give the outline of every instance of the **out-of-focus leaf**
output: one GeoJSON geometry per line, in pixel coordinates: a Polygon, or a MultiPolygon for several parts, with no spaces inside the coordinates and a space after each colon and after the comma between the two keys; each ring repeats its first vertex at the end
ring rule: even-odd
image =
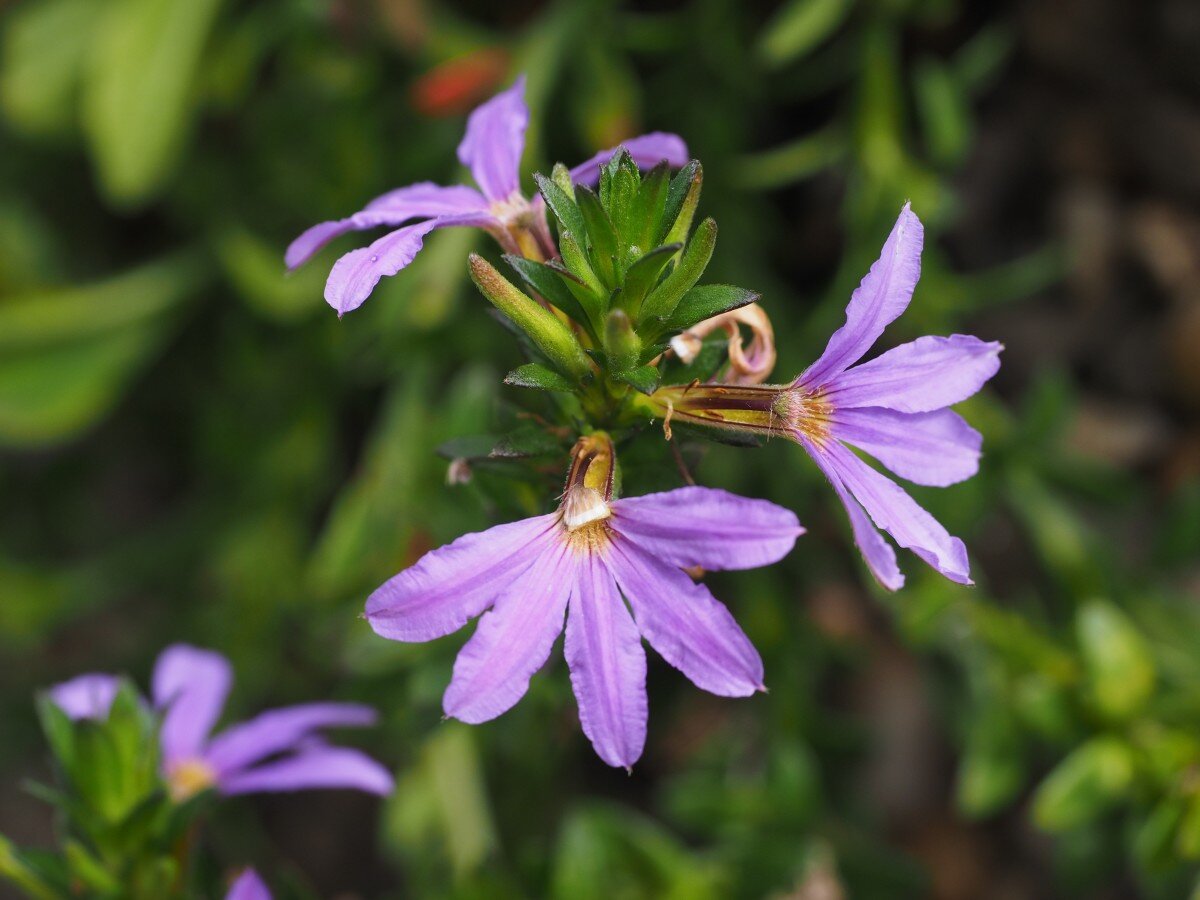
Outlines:
{"type": "Polygon", "coordinates": [[[969,817],[981,817],[994,813],[1008,803],[1024,785],[1026,773],[1026,761],[1021,748],[1017,724],[1000,709],[995,707],[996,698],[990,698],[992,706],[984,708],[980,719],[970,731],[958,772],[957,795],[958,806],[969,817]]]}
{"type": "Polygon", "coordinates": [[[329,312],[322,296],[322,287],[327,274],[316,264],[285,275],[280,249],[241,227],[231,226],[222,230],[216,245],[217,257],[229,279],[249,306],[269,318],[284,322],[293,322],[309,317],[318,311],[329,312]]]}
{"type": "Polygon", "coordinates": [[[507,384],[522,387],[561,392],[570,392],[574,390],[574,385],[556,372],[549,368],[536,363],[529,363],[519,367],[508,374],[503,381],[507,384]]]}
{"type": "Polygon", "coordinates": [[[758,44],[758,53],[769,66],[777,67],[789,63],[806,54],[832,34],[845,20],[853,5],[851,0],[790,0],[778,10],[765,27],[758,44]]]}
{"type": "Polygon", "coordinates": [[[137,205],[153,197],[172,174],[195,112],[197,74],[201,57],[223,0],[111,0],[97,29],[95,51],[84,84],[84,125],[102,187],[110,199],[120,205],[137,205]]]}
{"type": "Polygon", "coordinates": [[[1090,822],[1126,797],[1132,785],[1135,771],[1133,750],[1128,744],[1115,737],[1101,736],[1092,739],[1078,747],[1055,768],[1038,787],[1033,803],[1033,818],[1039,827],[1052,832],[1065,831],[1090,822]]]}
{"type": "Polygon", "coordinates": [[[968,148],[971,135],[970,111],[967,98],[952,69],[934,58],[925,58],[916,68],[914,73],[916,102],[928,148],[934,160],[946,165],[952,165],[960,161],[968,148]]]}
{"type": "Polygon", "coordinates": [[[739,160],[735,177],[738,184],[749,189],[769,190],[804,180],[838,163],[846,155],[847,143],[843,130],[835,125],[807,135],[774,148],[757,152],[739,160]]]}
{"type": "Polygon", "coordinates": [[[1081,608],[1076,615],[1076,632],[1088,677],[1092,702],[1105,717],[1119,720],[1137,714],[1153,693],[1156,677],[1153,656],[1143,637],[1125,615],[1112,604],[1102,601],[1092,601],[1081,608]]]}
{"type": "Polygon", "coordinates": [[[45,881],[22,859],[22,855],[11,841],[0,834],[0,876],[25,892],[32,900],[61,900],[61,894],[45,881]]]}
{"type": "Polygon", "coordinates": [[[3,51],[0,55],[0,100],[7,118],[18,128],[35,135],[57,134],[69,130],[74,120],[76,99],[81,74],[97,21],[104,9],[104,4],[90,0],[44,0],[44,2],[17,5],[11,12],[3,38],[3,51]]]}

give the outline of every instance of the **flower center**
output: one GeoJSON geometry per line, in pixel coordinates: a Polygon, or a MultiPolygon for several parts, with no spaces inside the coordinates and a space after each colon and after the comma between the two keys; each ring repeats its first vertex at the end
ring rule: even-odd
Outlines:
{"type": "Polygon", "coordinates": [[[166,775],[166,780],[169,794],[174,801],[182,803],[216,784],[217,774],[213,767],[201,758],[183,760],[171,766],[166,775]]]}
{"type": "Polygon", "coordinates": [[[802,437],[819,444],[827,439],[833,407],[820,390],[813,392],[806,392],[798,387],[780,392],[775,402],[773,412],[787,423],[798,437],[802,437]]]}
{"type": "Polygon", "coordinates": [[[489,208],[490,212],[507,227],[522,226],[528,223],[532,208],[530,203],[518,190],[505,199],[491,202],[489,208]]]}

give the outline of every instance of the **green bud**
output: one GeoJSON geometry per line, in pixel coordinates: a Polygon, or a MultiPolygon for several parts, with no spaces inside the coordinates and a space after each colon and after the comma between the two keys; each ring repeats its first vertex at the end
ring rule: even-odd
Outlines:
{"type": "Polygon", "coordinates": [[[1150,651],[1141,635],[1125,615],[1112,604],[1102,601],[1092,601],[1081,607],[1076,616],[1076,631],[1088,678],[1091,699],[1097,710],[1110,719],[1120,720],[1136,714],[1153,693],[1156,678],[1155,665],[1150,651]]]}
{"type": "Polygon", "coordinates": [[[591,364],[571,329],[552,313],[523,293],[507,280],[488,262],[476,254],[471,254],[469,261],[469,268],[472,280],[489,301],[529,337],[534,344],[561,374],[578,381],[585,377],[591,370],[591,364]]]}
{"type": "Polygon", "coordinates": [[[551,181],[558,186],[561,191],[570,199],[574,201],[574,185],[568,169],[563,163],[559,162],[554,165],[551,174],[551,181]]]}
{"type": "Polygon", "coordinates": [[[1102,736],[1091,739],[1076,749],[1053,769],[1037,789],[1033,802],[1033,817],[1039,827],[1052,832],[1065,831],[1090,822],[1125,798],[1131,788],[1134,777],[1134,758],[1131,746],[1114,737],[1102,736]]]}
{"type": "Polygon", "coordinates": [[[641,351],[641,342],[627,313],[621,309],[613,309],[608,314],[605,327],[605,345],[611,369],[617,372],[628,370],[636,364],[641,351]]]}

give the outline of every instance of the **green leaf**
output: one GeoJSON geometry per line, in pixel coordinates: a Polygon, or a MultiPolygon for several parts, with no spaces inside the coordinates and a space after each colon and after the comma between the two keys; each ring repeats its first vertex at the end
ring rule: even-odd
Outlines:
{"type": "Polygon", "coordinates": [[[636,200],[634,220],[629,224],[626,236],[626,241],[644,251],[652,242],[659,230],[665,213],[665,206],[670,183],[670,165],[664,160],[652,168],[642,179],[636,200]]]}
{"type": "Polygon", "coordinates": [[[683,330],[714,316],[746,305],[756,301],[760,295],[750,290],[730,285],[704,285],[691,289],[685,294],[672,314],[663,321],[662,332],[667,333],[683,330]]]}
{"type": "Polygon", "coordinates": [[[669,244],[657,248],[642,256],[630,265],[625,274],[621,303],[631,316],[637,317],[642,303],[676,253],[683,248],[678,244],[669,244]]]}
{"type": "Polygon", "coordinates": [[[970,107],[968,99],[951,68],[931,57],[922,60],[916,67],[914,73],[915,96],[927,146],[933,159],[947,166],[960,161],[969,148],[971,136],[970,107]]]}
{"type": "Polygon", "coordinates": [[[654,288],[644,300],[639,313],[639,321],[646,321],[657,318],[667,319],[671,315],[683,297],[701,278],[715,247],[717,228],[715,221],[710,218],[702,222],[688,243],[676,266],[658,286],[654,288]]]}
{"type": "Polygon", "coordinates": [[[110,199],[121,205],[137,205],[153,197],[171,176],[195,112],[197,75],[202,54],[223,0],[110,0],[104,20],[98,26],[89,74],[84,83],[83,109],[85,129],[102,186],[110,199]]]}
{"type": "Polygon", "coordinates": [[[576,200],[585,224],[593,268],[603,284],[610,289],[617,287],[618,244],[616,232],[612,222],[596,194],[586,187],[581,185],[576,188],[576,200]]]}
{"type": "MultiPolygon", "coordinates": [[[[691,218],[689,214],[686,228],[682,229],[684,235],[677,241],[667,241],[667,235],[673,233],[686,204],[695,193],[697,203],[703,176],[702,167],[698,161],[692,160],[679,171],[671,181],[667,193],[662,215],[654,235],[654,244],[685,242],[687,232],[690,228],[691,218]]],[[[693,211],[696,204],[692,203],[693,211]]]]}
{"type": "Polygon", "coordinates": [[[0,878],[5,879],[25,892],[32,900],[61,900],[63,895],[42,879],[34,869],[24,861],[23,855],[11,841],[0,834],[0,878]]]}
{"type": "Polygon", "coordinates": [[[1033,802],[1033,814],[1036,824],[1047,831],[1061,832],[1086,824],[1111,808],[1127,796],[1133,782],[1134,760],[1132,747],[1115,737],[1102,736],[1091,739],[1076,749],[1053,769],[1036,791],[1033,802]]]}
{"type": "Polygon", "coordinates": [[[650,395],[658,388],[660,381],[660,373],[657,367],[647,365],[628,370],[614,373],[612,377],[617,381],[631,386],[643,394],[650,395]]]}
{"type": "Polygon", "coordinates": [[[566,194],[559,185],[539,173],[535,173],[534,178],[540,192],[559,224],[559,232],[567,231],[575,235],[585,235],[587,231],[583,217],[574,199],[566,194]]]}
{"type": "Polygon", "coordinates": [[[560,233],[559,247],[563,263],[568,271],[574,278],[575,283],[569,280],[565,282],[567,287],[585,308],[594,315],[598,323],[607,309],[607,299],[610,292],[600,281],[587,258],[574,233],[567,231],[560,233]]]}
{"type": "Polygon", "coordinates": [[[543,428],[532,425],[523,425],[503,436],[492,449],[489,455],[491,458],[510,459],[549,455],[561,453],[563,449],[562,442],[543,428]]]}
{"type": "Polygon", "coordinates": [[[830,36],[845,20],[852,7],[850,0],[792,0],[780,8],[767,24],[758,44],[758,53],[769,66],[780,67],[806,54],[830,36]]]}
{"type": "Polygon", "coordinates": [[[527,363],[510,372],[504,379],[504,383],[509,385],[550,391],[571,392],[575,390],[575,386],[556,372],[537,363],[527,363]]]}
{"type": "MultiPolygon", "coordinates": [[[[583,289],[583,282],[569,271],[522,257],[509,254],[503,258],[531,290],[581,324],[595,337],[597,326],[587,308],[568,286],[567,281],[583,289]]],[[[591,291],[582,291],[590,305],[595,305],[591,291]]]]}
{"type": "Polygon", "coordinates": [[[1139,713],[1153,693],[1156,679],[1155,665],[1152,653],[1141,635],[1125,615],[1112,604],[1101,601],[1092,601],[1081,607],[1076,616],[1076,632],[1088,678],[1091,700],[1102,714],[1111,719],[1121,720],[1139,713]]]}

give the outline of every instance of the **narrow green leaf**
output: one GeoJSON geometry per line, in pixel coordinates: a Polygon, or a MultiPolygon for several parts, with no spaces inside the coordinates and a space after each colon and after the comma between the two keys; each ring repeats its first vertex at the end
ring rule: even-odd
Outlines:
{"type": "Polygon", "coordinates": [[[625,274],[621,304],[634,318],[638,316],[642,303],[646,296],[656,285],[660,276],[675,255],[682,247],[678,244],[670,244],[659,247],[644,255],[629,266],[625,274]]]}
{"type": "Polygon", "coordinates": [[[595,324],[584,306],[568,286],[568,281],[582,287],[582,282],[570,272],[525,258],[509,254],[504,256],[505,260],[530,289],[588,329],[595,337],[595,324]]]}
{"type": "Polygon", "coordinates": [[[591,314],[596,315],[598,322],[607,308],[607,301],[610,291],[602,284],[573,232],[560,232],[559,245],[562,261],[566,268],[577,280],[578,284],[568,280],[564,282],[569,289],[591,314]]]}
{"type": "Polygon", "coordinates": [[[585,186],[579,186],[576,190],[577,204],[585,224],[592,264],[593,268],[603,284],[611,290],[618,285],[617,261],[618,251],[617,235],[613,223],[595,193],[585,186]]]}
{"type": "Polygon", "coordinates": [[[767,24],[758,45],[758,53],[769,66],[780,67],[806,54],[830,36],[845,20],[852,6],[850,0],[792,0],[780,8],[767,24]]]}
{"type": "Polygon", "coordinates": [[[576,386],[553,370],[536,363],[527,363],[509,372],[504,379],[504,383],[509,385],[550,391],[573,392],[576,386]]]}
{"type": "Polygon", "coordinates": [[[627,236],[627,241],[644,252],[656,236],[664,216],[668,190],[670,185],[670,165],[664,160],[658,164],[643,176],[636,200],[635,217],[627,236]]]}
{"type": "Polygon", "coordinates": [[[1093,738],[1076,749],[1053,769],[1036,791],[1033,803],[1033,817],[1038,826],[1048,831],[1061,832],[1090,822],[1124,798],[1132,785],[1134,774],[1133,752],[1129,745],[1114,737],[1103,736],[1093,738]]]}
{"type": "Polygon", "coordinates": [[[558,184],[539,173],[535,173],[534,179],[542,196],[558,221],[560,235],[564,231],[577,235],[586,235],[586,229],[583,217],[574,199],[566,194],[558,184]]]}
{"type": "Polygon", "coordinates": [[[969,100],[951,68],[934,58],[929,57],[920,61],[914,72],[914,93],[926,143],[932,157],[940,163],[951,165],[961,160],[969,147],[971,136],[971,121],[969,100]]]}
{"type": "Polygon", "coordinates": [[[758,300],[760,295],[753,291],[735,286],[718,284],[694,287],[686,293],[671,315],[664,320],[663,332],[681,331],[716,315],[741,307],[758,300]]]}
{"type": "Polygon", "coordinates": [[[646,321],[655,318],[668,318],[683,297],[699,280],[708,264],[715,247],[717,228],[715,221],[709,218],[698,227],[681,256],[677,265],[665,279],[649,293],[642,305],[639,314],[639,320],[646,321]]]}
{"type": "Polygon", "coordinates": [[[670,184],[662,218],[655,236],[654,244],[675,243],[685,243],[690,230],[696,208],[698,204],[703,181],[703,169],[698,161],[692,160],[677,173],[670,184]]]}
{"type": "Polygon", "coordinates": [[[643,394],[650,395],[658,388],[661,378],[660,370],[656,367],[647,365],[636,368],[614,373],[613,377],[616,381],[630,385],[643,394]]]}
{"type": "Polygon", "coordinates": [[[1080,608],[1076,616],[1076,631],[1088,678],[1091,699],[1100,712],[1110,719],[1124,719],[1140,712],[1154,690],[1156,674],[1153,656],[1144,639],[1127,617],[1111,603],[1093,600],[1080,608]]]}

